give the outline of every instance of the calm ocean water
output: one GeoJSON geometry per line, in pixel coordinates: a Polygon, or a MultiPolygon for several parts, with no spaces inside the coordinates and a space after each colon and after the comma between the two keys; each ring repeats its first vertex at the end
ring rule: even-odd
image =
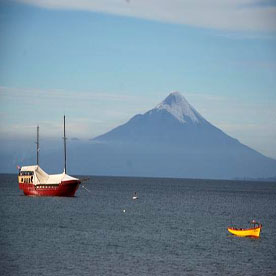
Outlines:
{"type": "Polygon", "coordinates": [[[276,183],[228,181],[134,178],[104,177],[92,177],[84,186],[92,192],[80,187],[74,198],[44,197],[24,197],[18,187],[16,175],[0,175],[1,184],[0,203],[0,275],[208,275],[276,275],[276,183]],[[264,224],[260,239],[238,238],[227,232],[227,225],[246,226],[249,219],[255,219],[264,224]],[[138,191],[139,199],[135,201],[131,199],[134,191],[138,191]]]}

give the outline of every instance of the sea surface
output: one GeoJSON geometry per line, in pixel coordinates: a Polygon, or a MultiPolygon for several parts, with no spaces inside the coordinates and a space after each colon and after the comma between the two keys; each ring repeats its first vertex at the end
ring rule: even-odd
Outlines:
{"type": "Polygon", "coordinates": [[[25,197],[18,187],[16,175],[0,175],[0,275],[124,275],[276,275],[276,183],[235,181],[190,180],[184,179],[134,178],[112,177],[91,177],[77,192],[74,198],[56,197],[25,197]],[[250,219],[255,219],[264,225],[259,239],[235,237],[226,231],[229,225],[245,227],[250,219]],[[135,191],[139,194],[139,200],[132,200],[132,196],[135,191]]]}

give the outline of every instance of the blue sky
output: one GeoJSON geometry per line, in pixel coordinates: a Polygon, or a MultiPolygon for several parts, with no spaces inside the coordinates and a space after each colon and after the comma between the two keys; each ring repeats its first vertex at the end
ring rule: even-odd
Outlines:
{"type": "Polygon", "coordinates": [[[240,141],[270,157],[276,158],[276,7],[274,1],[224,0],[164,1],[149,0],[57,1],[34,1],[30,0],[14,1],[1,1],[0,8],[0,138],[7,139],[18,137],[34,137],[37,123],[41,126],[41,135],[48,137],[60,136],[63,113],[68,117],[68,136],[88,139],[103,133],[124,122],[137,113],[142,113],[152,108],[165,98],[172,90],[180,91],[195,108],[209,121],[240,141]]]}

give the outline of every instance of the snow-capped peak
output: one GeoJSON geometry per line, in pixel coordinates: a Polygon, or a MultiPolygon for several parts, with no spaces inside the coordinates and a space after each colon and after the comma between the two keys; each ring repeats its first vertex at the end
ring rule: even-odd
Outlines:
{"type": "Polygon", "coordinates": [[[199,118],[201,117],[188,102],[183,95],[180,94],[180,93],[176,91],[171,93],[165,98],[166,99],[156,106],[156,109],[163,110],[165,109],[181,122],[186,123],[188,117],[192,122],[197,123],[199,123],[199,118]]]}

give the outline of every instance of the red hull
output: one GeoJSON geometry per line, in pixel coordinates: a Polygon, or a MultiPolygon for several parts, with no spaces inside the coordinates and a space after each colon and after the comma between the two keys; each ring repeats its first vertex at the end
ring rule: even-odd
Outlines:
{"type": "Polygon", "coordinates": [[[56,196],[73,197],[81,182],[78,180],[71,180],[69,181],[63,181],[59,184],[49,185],[38,185],[36,186],[32,184],[23,183],[19,183],[19,188],[23,191],[25,195],[30,196],[56,196]]]}

